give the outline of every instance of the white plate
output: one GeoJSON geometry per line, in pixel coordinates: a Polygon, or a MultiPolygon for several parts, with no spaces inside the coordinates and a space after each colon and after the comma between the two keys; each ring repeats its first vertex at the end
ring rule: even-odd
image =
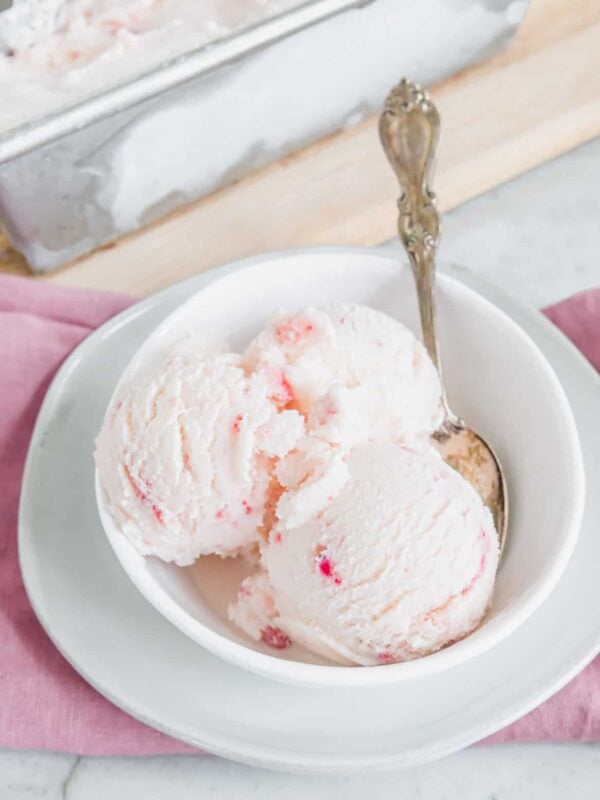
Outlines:
{"type": "MultiPolygon", "coordinates": [[[[445,755],[489,734],[532,709],[565,683],[600,650],[600,605],[597,601],[597,578],[600,567],[600,498],[595,491],[587,500],[583,528],[570,564],[549,599],[527,622],[491,651],[444,673],[386,687],[329,690],[292,687],[263,679],[226,664],[203,650],[168,623],[139,595],[119,566],[101,530],[93,495],[92,441],[116,379],[136,348],[161,319],[207,282],[244,264],[235,264],[179,284],[131,308],[87,339],[62,367],[45,400],[33,435],[24,478],[20,515],[20,558],[26,586],[35,611],[56,645],[81,674],[105,696],[140,720],[205,750],[249,763],[275,768],[331,772],[410,766],[445,755]]],[[[525,329],[550,360],[569,396],[582,438],[588,485],[600,485],[599,417],[600,379],[578,352],[538,313],[522,307],[467,273],[454,271],[455,275],[496,303],[525,329]]]]}

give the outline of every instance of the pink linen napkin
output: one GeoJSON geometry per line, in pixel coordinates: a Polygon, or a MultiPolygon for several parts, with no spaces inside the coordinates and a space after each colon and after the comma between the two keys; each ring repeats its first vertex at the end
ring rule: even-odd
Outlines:
{"type": "MultiPolygon", "coordinates": [[[[19,490],[26,451],[37,413],[53,374],[70,351],[96,327],[130,304],[130,299],[119,295],[68,288],[60,288],[26,279],[0,275],[0,747],[74,752],[84,755],[146,755],[195,752],[193,748],[157,732],[131,718],[99,695],[70,667],[47,638],[30,607],[20,576],[17,557],[17,511],[19,490]]],[[[489,738],[486,742],[531,741],[600,740],[600,656],[565,688],[526,717],[489,738]]],[[[600,371],[600,289],[581,293],[546,310],[546,315],[566,333],[600,371]]]]}

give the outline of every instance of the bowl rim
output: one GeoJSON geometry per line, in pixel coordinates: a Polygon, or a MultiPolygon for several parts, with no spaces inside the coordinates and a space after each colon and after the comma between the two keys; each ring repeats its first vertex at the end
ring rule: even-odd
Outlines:
{"type": "MultiPolygon", "coordinates": [[[[227,662],[265,677],[292,684],[320,687],[379,686],[432,674],[462,663],[488,650],[509,635],[539,608],[558,582],[574,549],[583,515],[585,488],[583,460],[575,423],[566,395],[554,371],[539,348],[515,321],[493,303],[455,278],[441,273],[437,277],[444,287],[477,303],[520,337],[524,349],[544,372],[553,389],[553,399],[564,422],[565,454],[574,489],[573,495],[564,510],[563,537],[551,563],[508,613],[498,620],[491,631],[484,626],[451,647],[415,660],[376,666],[350,666],[314,664],[284,659],[255,650],[213,630],[184,610],[143,567],[144,559],[117,528],[107,507],[97,468],[94,476],[96,503],[104,532],[120,564],[132,582],[149,603],[176,627],[198,644],[227,662]]],[[[116,383],[107,405],[106,413],[129,373],[143,362],[144,353],[160,335],[161,329],[179,313],[187,303],[218,281],[226,280],[242,270],[260,266],[274,260],[337,256],[373,258],[399,263],[398,256],[377,248],[343,247],[305,247],[268,252],[229,263],[226,274],[221,273],[167,315],[134,353],[116,383]]]]}

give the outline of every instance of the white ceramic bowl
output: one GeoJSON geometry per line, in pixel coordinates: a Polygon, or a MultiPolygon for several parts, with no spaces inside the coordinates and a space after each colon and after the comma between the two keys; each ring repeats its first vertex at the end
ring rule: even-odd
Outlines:
{"type": "MultiPolygon", "coordinates": [[[[237,559],[202,558],[195,566],[184,569],[140,556],[113,524],[96,476],[96,492],[101,520],[115,554],[135,585],[157,610],[198,644],[235,665],[274,679],[314,686],[378,685],[421,676],[458,664],[492,647],[533,613],[556,584],[573,550],[582,515],[584,488],[582,458],[572,414],[557,378],[538,348],[511,319],[482,297],[455,281],[440,275],[438,290],[439,324],[446,378],[452,407],[495,446],[506,470],[511,504],[508,542],[498,575],[492,611],[478,630],[462,641],[438,653],[414,661],[375,667],[339,667],[324,661],[294,646],[278,654],[243,635],[226,618],[227,603],[234,598],[244,568],[237,559]]],[[[291,309],[338,300],[369,305],[398,318],[417,333],[419,326],[412,277],[393,255],[367,250],[319,249],[270,254],[240,262],[224,277],[214,281],[167,318],[139,350],[116,387],[128,383],[166,353],[181,348],[182,338],[191,336],[203,341],[226,338],[235,349],[242,348],[279,307],[291,309]]]]}

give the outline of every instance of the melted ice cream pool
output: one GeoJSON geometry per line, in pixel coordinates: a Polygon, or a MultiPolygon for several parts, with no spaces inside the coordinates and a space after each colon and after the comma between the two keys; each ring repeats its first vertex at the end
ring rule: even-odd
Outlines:
{"type": "Polygon", "coordinates": [[[0,13],[0,95],[3,101],[0,128],[2,132],[68,107],[151,70],[170,59],[301,4],[301,0],[13,0],[12,8],[0,13]]]}

